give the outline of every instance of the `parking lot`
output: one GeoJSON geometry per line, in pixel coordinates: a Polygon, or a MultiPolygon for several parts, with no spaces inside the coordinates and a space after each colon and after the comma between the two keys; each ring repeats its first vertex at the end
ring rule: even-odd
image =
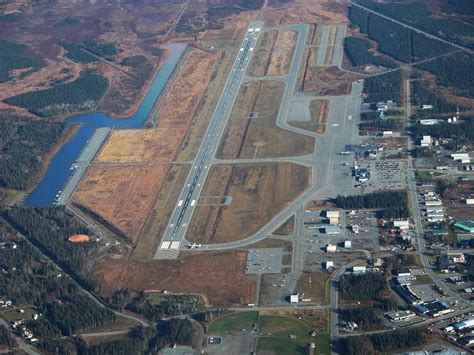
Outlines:
{"type": "Polygon", "coordinates": [[[249,249],[247,254],[246,273],[249,274],[255,274],[276,273],[280,273],[282,268],[282,259],[283,253],[282,248],[262,248],[258,249],[249,249]]]}

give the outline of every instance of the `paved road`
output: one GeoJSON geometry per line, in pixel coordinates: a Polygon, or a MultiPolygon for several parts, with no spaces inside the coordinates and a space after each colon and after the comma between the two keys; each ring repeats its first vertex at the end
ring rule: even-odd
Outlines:
{"type": "Polygon", "coordinates": [[[187,228],[191,219],[209,170],[211,161],[215,154],[215,150],[218,145],[227,123],[232,108],[261,30],[264,22],[256,21],[250,24],[227,80],[197,154],[177,203],[170,219],[162,240],[154,257],[159,257],[160,251],[169,249],[176,250],[180,248],[180,244],[183,242],[187,228]]]}

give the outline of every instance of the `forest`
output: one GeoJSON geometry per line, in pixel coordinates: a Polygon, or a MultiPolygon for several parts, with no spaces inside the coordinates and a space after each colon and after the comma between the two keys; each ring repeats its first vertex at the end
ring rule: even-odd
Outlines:
{"type": "Polygon", "coordinates": [[[0,121],[0,186],[20,190],[26,189],[37,175],[43,155],[50,151],[53,146],[61,140],[65,130],[65,124],[46,121],[35,121],[22,124],[13,123],[11,119],[7,121],[0,121]]]}
{"type": "Polygon", "coordinates": [[[96,57],[84,50],[83,45],[71,42],[67,42],[63,41],[65,42],[60,42],[60,45],[66,50],[65,57],[66,57],[77,63],[89,63],[94,62],[99,60],[96,57]]]}
{"type": "Polygon", "coordinates": [[[358,329],[365,330],[373,330],[383,328],[384,324],[383,319],[383,314],[381,309],[376,307],[371,307],[369,308],[350,308],[344,309],[340,311],[342,318],[347,322],[354,322],[358,325],[358,329]]]}
{"type": "MultiPolygon", "coordinates": [[[[402,22],[407,23],[426,32],[440,37],[446,40],[458,43],[465,46],[472,48],[474,47],[472,40],[472,27],[458,20],[432,17],[432,14],[424,3],[384,3],[374,2],[370,0],[359,0],[359,4],[402,22]]],[[[451,8],[461,9],[462,5],[458,7],[451,4],[451,8]]]]}
{"type": "Polygon", "coordinates": [[[413,104],[420,107],[417,111],[416,116],[418,118],[430,117],[435,114],[448,113],[452,113],[456,112],[457,106],[454,104],[448,102],[441,97],[433,93],[428,89],[423,81],[414,81],[410,84],[412,91],[412,95],[411,97],[413,104]],[[424,110],[421,109],[421,105],[433,105],[432,109],[424,110]]]}
{"type": "Polygon", "coordinates": [[[5,40],[0,39],[0,83],[6,82],[12,79],[10,75],[10,72],[15,69],[32,68],[32,70],[38,70],[41,66],[39,61],[33,58],[30,54],[26,45],[20,44],[13,42],[5,40]]]}
{"type": "Polygon", "coordinates": [[[470,97],[470,98],[474,97],[474,87],[472,84],[474,81],[474,56],[471,54],[461,53],[444,57],[417,65],[416,67],[430,72],[436,76],[437,83],[440,85],[455,88],[458,94],[462,96],[470,97]]]}
{"type": "Polygon", "coordinates": [[[366,112],[361,114],[361,123],[359,124],[360,130],[365,130],[369,131],[374,130],[394,130],[401,129],[402,125],[399,119],[393,118],[387,118],[381,119],[378,112],[366,112]]]}
{"type": "Polygon", "coordinates": [[[334,202],[339,208],[348,209],[361,209],[366,208],[366,209],[389,208],[400,208],[408,206],[408,199],[407,192],[403,190],[397,191],[383,191],[360,195],[356,195],[344,196],[338,195],[334,201],[334,202]]]}
{"type": "Polygon", "coordinates": [[[64,207],[36,207],[32,208],[24,207],[14,207],[6,211],[5,215],[8,220],[33,243],[67,272],[75,277],[82,286],[95,291],[95,286],[90,279],[86,276],[84,268],[84,261],[96,248],[93,242],[83,243],[71,243],[67,241],[67,237],[76,234],[90,234],[87,228],[75,218],[73,214],[64,207]]]}
{"type": "MultiPolygon", "coordinates": [[[[414,62],[437,56],[455,49],[440,41],[429,38],[423,35],[377,15],[369,13],[362,9],[352,6],[349,11],[350,19],[352,23],[360,28],[361,32],[367,34],[369,38],[375,40],[379,45],[379,50],[384,53],[396,59],[406,63],[414,62]]],[[[409,13],[412,18],[417,18],[417,10],[418,5],[424,8],[423,4],[410,4],[409,7],[415,9],[409,13]]],[[[404,7],[407,5],[399,4],[383,4],[397,7],[404,7]]],[[[423,12],[423,10],[419,10],[418,12],[423,12]]]]}
{"type": "Polygon", "coordinates": [[[368,336],[354,336],[342,338],[340,346],[342,354],[355,355],[368,355],[375,354],[376,352],[389,352],[419,346],[423,344],[425,340],[426,329],[417,327],[419,328],[413,328],[373,334],[368,336]]]}
{"type": "Polygon", "coordinates": [[[394,62],[390,60],[380,56],[374,56],[369,50],[371,49],[371,45],[370,41],[363,38],[355,37],[346,37],[344,41],[344,48],[349,58],[353,65],[357,67],[370,64],[372,65],[376,65],[390,68],[394,68],[396,66],[394,62]]]}
{"type": "Polygon", "coordinates": [[[401,102],[402,83],[401,74],[399,70],[395,70],[387,73],[375,76],[370,77],[364,80],[364,91],[368,96],[367,101],[372,102],[385,101],[392,100],[396,102],[401,102]]]}
{"type": "Polygon", "coordinates": [[[36,320],[30,319],[26,321],[27,326],[36,336],[50,338],[72,334],[80,330],[92,328],[110,323],[115,321],[115,314],[98,304],[83,293],[72,281],[68,276],[60,274],[54,265],[50,262],[26,241],[15,236],[15,232],[2,224],[3,239],[7,236],[7,241],[3,240],[4,245],[0,250],[0,268],[4,271],[0,281],[0,294],[5,298],[13,301],[14,307],[33,307],[37,313],[42,315],[36,320]]]}
{"type": "Polygon", "coordinates": [[[8,98],[4,102],[8,104],[25,108],[29,111],[39,116],[49,116],[74,112],[91,109],[95,106],[107,89],[108,83],[106,78],[93,71],[86,71],[77,79],[71,82],[54,86],[46,90],[32,91],[8,98]]]}
{"type": "Polygon", "coordinates": [[[3,350],[12,348],[17,346],[17,342],[13,337],[6,326],[2,325],[0,325],[0,351],[3,350]]]}
{"type": "Polygon", "coordinates": [[[340,277],[339,284],[339,288],[343,299],[364,300],[371,300],[382,301],[384,298],[384,294],[388,289],[388,284],[383,275],[376,272],[367,272],[363,274],[344,274],[340,277]]]}

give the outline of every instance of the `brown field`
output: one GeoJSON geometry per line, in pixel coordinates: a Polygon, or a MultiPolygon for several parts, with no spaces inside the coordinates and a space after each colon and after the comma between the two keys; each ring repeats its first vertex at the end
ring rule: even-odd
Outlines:
{"type": "Polygon", "coordinates": [[[106,167],[91,165],[72,197],[73,202],[93,212],[128,236],[132,242],[136,240],[155,199],[157,193],[165,179],[169,166],[165,164],[156,164],[158,165],[106,167]]]}
{"type": "Polygon", "coordinates": [[[312,131],[322,134],[325,132],[328,113],[329,113],[329,100],[325,100],[315,99],[310,102],[311,122],[303,121],[294,121],[289,124],[293,125],[293,126],[312,131]]]}
{"type": "Polygon", "coordinates": [[[170,168],[164,181],[159,191],[148,215],[145,221],[141,232],[136,243],[136,246],[132,254],[132,259],[145,261],[152,260],[161,238],[163,231],[167,224],[185,181],[189,170],[189,166],[181,164],[173,164],[170,168]]]}
{"type": "Polygon", "coordinates": [[[267,75],[272,76],[283,75],[288,73],[294,48],[294,44],[296,40],[297,36],[296,32],[290,31],[281,31],[271,30],[262,34],[248,69],[249,75],[254,76],[263,76],[267,75]]]}
{"type": "Polygon", "coordinates": [[[206,295],[212,305],[229,307],[236,306],[244,306],[254,302],[255,284],[247,279],[244,273],[247,253],[243,251],[235,251],[231,252],[203,253],[194,253],[188,252],[181,256],[180,260],[168,260],[148,262],[143,262],[121,258],[111,257],[99,261],[95,267],[99,270],[91,276],[101,285],[101,294],[108,297],[116,290],[123,288],[129,288],[135,291],[155,289],[181,293],[192,292],[206,295]]]}
{"type": "Polygon", "coordinates": [[[297,156],[311,153],[314,145],[314,139],[278,128],[275,123],[284,89],[283,83],[275,81],[256,81],[247,83],[242,86],[238,95],[223,139],[217,153],[218,158],[239,158],[297,156]]]}
{"type": "Polygon", "coordinates": [[[212,167],[201,196],[232,196],[232,203],[228,206],[217,206],[201,205],[199,200],[185,238],[189,241],[208,244],[229,242],[243,239],[251,235],[267,223],[271,218],[299,195],[309,184],[309,169],[299,165],[286,163],[275,164],[217,165],[212,167]]]}
{"type": "Polygon", "coordinates": [[[296,285],[296,290],[301,293],[304,293],[306,297],[310,298],[312,302],[316,302],[322,305],[330,303],[326,296],[326,283],[329,278],[331,274],[323,272],[303,272],[301,276],[296,285]]]}
{"type": "Polygon", "coordinates": [[[292,216],[278,228],[278,229],[273,232],[273,234],[278,235],[289,235],[293,233],[294,231],[295,216],[292,216]]]}
{"type": "Polygon", "coordinates": [[[211,76],[216,58],[216,54],[211,54],[196,48],[193,48],[188,51],[185,59],[170,89],[167,93],[160,107],[155,119],[156,124],[161,128],[178,128],[182,130],[183,134],[192,121],[197,106],[206,88],[211,76]]]}
{"type": "MultiPolygon", "coordinates": [[[[359,75],[343,71],[335,67],[313,67],[310,60],[307,68],[306,69],[303,81],[303,91],[313,93],[318,96],[331,95],[349,95],[351,88],[351,83],[356,80],[363,78],[363,75],[359,75]]],[[[314,65],[316,62],[314,58],[314,65]]]]}
{"type": "Polygon", "coordinates": [[[126,129],[114,130],[106,143],[103,147],[95,161],[97,163],[110,163],[145,162],[164,161],[168,162],[173,160],[179,143],[179,139],[182,135],[181,130],[174,128],[159,128],[149,129],[126,129]]]}

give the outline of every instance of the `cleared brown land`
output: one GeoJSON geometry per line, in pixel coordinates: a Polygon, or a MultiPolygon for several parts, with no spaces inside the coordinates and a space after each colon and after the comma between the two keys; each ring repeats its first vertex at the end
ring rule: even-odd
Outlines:
{"type": "Polygon", "coordinates": [[[335,67],[315,67],[316,59],[312,60],[310,58],[308,66],[305,71],[303,86],[303,92],[310,92],[320,96],[329,95],[348,95],[350,92],[352,82],[359,79],[363,78],[363,76],[343,71],[335,67]],[[314,62],[314,66],[310,63],[314,62]]]}
{"type": "Polygon", "coordinates": [[[326,284],[331,274],[323,272],[303,272],[301,276],[296,285],[296,290],[301,293],[304,293],[306,297],[310,298],[312,302],[317,302],[321,304],[326,304],[330,301],[326,297],[326,284]]]}
{"type": "Polygon", "coordinates": [[[329,113],[329,100],[325,100],[315,99],[310,102],[311,122],[303,121],[294,121],[289,124],[293,125],[293,126],[323,134],[325,131],[328,113],[329,113]]]}
{"type": "Polygon", "coordinates": [[[136,291],[155,289],[181,293],[190,292],[204,294],[208,297],[210,303],[215,306],[244,306],[254,301],[255,284],[247,279],[244,273],[247,253],[243,251],[233,252],[203,253],[186,253],[178,260],[171,260],[147,262],[142,262],[133,260],[119,259],[112,257],[101,260],[97,265],[98,271],[92,276],[101,286],[101,294],[108,297],[116,290],[123,288],[129,288],[136,291]]]}
{"type": "Polygon", "coordinates": [[[292,216],[285,222],[276,230],[273,233],[273,234],[278,235],[288,235],[292,234],[294,230],[294,226],[295,218],[296,217],[292,216]]]}
{"type": "Polygon", "coordinates": [[[93,212],[128,236],[132,242],[136,240],[155,199],[157,193],[165,178],[169,166],[165,164],[144,166],[125,166],[115,167],[91,166],[72,197],[73,203],[78,204],[93,212]]]}
{"type": "Polygon", "coordinates": [[[258,43],[248,69],[249,75],[254,76],[263,76],[267,75],[272,76],[279,75],[283,75],[288,73],[291,60],[297,36],[297,33],[293,31],[280,31],[272,30],[263,33],[258,43]]]}
{"type": "Polygon", "coordinates": [[[181,130],[174,128],[158,128],[151,129],[136,129],[114,130],[98,156],[95,162],[100,163],[116,163],[137,162],[160,161],[173,161],[182,133],[181,130]]]}
{"type": "Polygon", "coordinates": [[[162,128],[180,128],[184,131],[189,126],[193,119],[194,113],[203,93],[206,88],[212,73],[212,69],[216,59],[216,56],[196,48],[192,48],[188,52],[186,57],[170,89],[166,95],[160,107],[155,120],[158,126],[162,128]]]}
{"type": "Polygon", "coordinates": [[[299,195],[308,186],[310,170],[303,166],[287,163],[275,164],[216,165],[211,170],[201,196],[232,196],[232,203],[228,206],[199,206],[199,200],[188,229],[186,237],[189,241],[209,244],[229,242],[243,239],[251,235],[268,222],[271,218],[299,195]]]}
{"type": "Polygon", "coordinates": [[[217,153],[219,158],[242,158],[265,157],[277,157],[303,155],[311,153],[314,145],[314,139],[278,128],[275,123],[284,89],[283,83],[275,81],[254,81],[245,84],[241,87],[222,141],[217,153]]]}
{"type": "Polygon", "coordinates": [[[185,181],[189,170],[189,165],[177,164],[171,166],[163,183],[160,188],[155,201],[147,217],[137,241],[136,246],[132,254],[132,259],[145,261],[152,260],[161,238],[163,232],[167,224],[185,181]]]}

